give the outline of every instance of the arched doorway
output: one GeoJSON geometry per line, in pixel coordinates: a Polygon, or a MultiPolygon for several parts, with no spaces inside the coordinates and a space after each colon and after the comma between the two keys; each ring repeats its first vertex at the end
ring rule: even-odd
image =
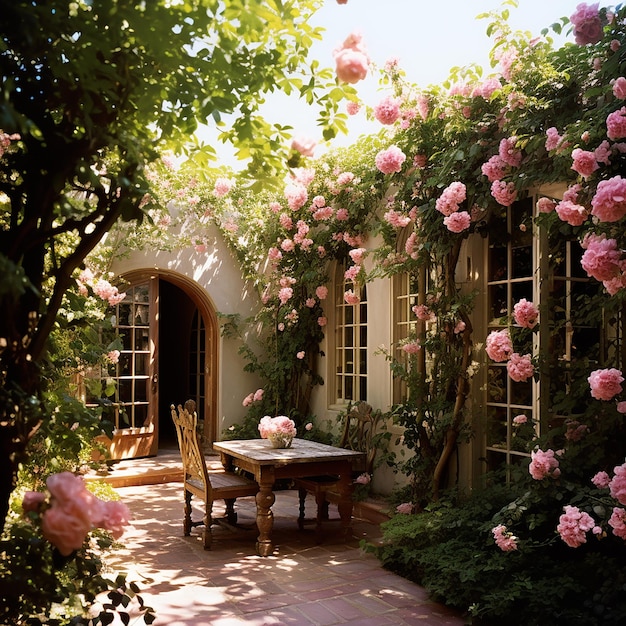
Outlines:
{"type": "Polygon", "coordinates": [[[112,458],[119,459],[156,455],[158,450],[176,446],[176,437],[170,414],[170,405],[182,403],[189,398],[196,400],[199,418],[204,423],[204,438],[209,443],[215,440],[217,429],[217,366],[218,326],[215,310],[206,292],[193,281],[182,275],[164,270],[139,270],[122,275],[127,296],[116,308],[115,317],[116,332],[122,337],[124,347],[115,373],[116,383],[115,407],[116,433],[109,446],[112,458]]]}

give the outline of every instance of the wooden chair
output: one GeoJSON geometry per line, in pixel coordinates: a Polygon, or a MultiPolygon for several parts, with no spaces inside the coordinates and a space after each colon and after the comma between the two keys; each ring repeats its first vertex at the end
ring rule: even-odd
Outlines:
{"type": "MultiPolygon", "coordinates": [[[[364,457],[353,464],[353,477],[355,478],[364,473],[371,475],[377,450],[372,442],[376,427],[376,421],[372,414],[372,406],[365,402],[358,402],[348,407],[339,447],[366,453],[364,457]]],[[[339,480],[338,476],[327,475],[301,478],[295,479],[295,486],[299,492],[299,515],[298,522],[299,528],[303,529],[306,522],[305,511],[305,504],[307,493],[313,493],[317,505],[316,530],[320,537],[322,521],[329,521],[329,506],[328,493],[335,489],[339,480]]]]}
{"type": "Polygon", "coordinates": [[[258,491],[257,483],[245,477],[222,469],[218,470],[208,469],[197,431],[197,421],[196,406],[194,400],[188,400],[183,407],[178,404],[178,412],[172,403],[171,412],[176,429],[183,464],[184,482],[184,535],[189,536],[193,527],[204,525],[203,536],[204,549],[210,549],[212,541],[211,525],[225,521],[212,517],[213,501],[224,500],[226,505],[226,520],[231,527],[236,524],[237,516],[234,507],[235,500],[240,497],[255,495],[258,491]],[[202,500],[205,506],[205,514],[202,521],[192,521],[192,499],[193,495],[202,500]]]}

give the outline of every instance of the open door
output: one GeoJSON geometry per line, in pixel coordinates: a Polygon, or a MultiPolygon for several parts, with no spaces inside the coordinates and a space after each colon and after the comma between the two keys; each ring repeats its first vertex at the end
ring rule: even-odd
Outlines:
{"type": "Polygon", "coordinates": [[[158,445],[158,422],[156,418],[158,402],[158,359],[157,342],[159,318],[158,314],[159,286],[158,277],[151,278],[126,288],[126,298],[115,307],[115,332],[122,338],[123,346],[113,377],[116,387],[112,410],[116,429],[112,440],[107,441],[112,460],[156,455],[158,445]]]}

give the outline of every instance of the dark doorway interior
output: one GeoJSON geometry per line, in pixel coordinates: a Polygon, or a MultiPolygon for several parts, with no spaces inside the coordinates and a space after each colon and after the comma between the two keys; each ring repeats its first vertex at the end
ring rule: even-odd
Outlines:
{"type": "MultiPolygon", "coordinates": [[[[159,377],[159,450],[177,446],[175,429],[171,417],[170,408],[171,404],[183,404],[189,397],[195,397],[190,388],[190,339],[194,319],[197,315],[197,307],[188,295],[174,284],[161,279],[159,287],[159,377]]],[[[203,406],[198,406],[198,417],[202,418],[203,406]]]]}

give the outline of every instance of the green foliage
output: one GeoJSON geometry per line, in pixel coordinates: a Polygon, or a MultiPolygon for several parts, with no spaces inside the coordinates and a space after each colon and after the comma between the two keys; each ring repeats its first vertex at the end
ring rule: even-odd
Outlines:
{"type": "Polygon", "coordinates": [[[547,490],[540,499],[530,502],[523,488],[515,484],[505,485],[500,476],[489,488],[478,489],[467,498],[457,502],[445,501],[417,515],[397,515],[383,525],[384,541],[379,547],[369,546],[387,568],[426,587],[432,597],[464,612],[485,626],[505,623],[535,626],[544,625],[547,615],[553,624],[599,625],[621,623],[626,615],[625,590],[626,578],[619,564],[625,555],[624,542],[616,538],[593,539],[593,545],[574,550],[554,538],[554,519],[550,519],[552,493],[547,490]],[[502,514],[532,521],[535,540],[532,546],[520,543],[520,551],[503,553],[494,545],[491,529],[502,520],[502,514]],[[517,504],[511,507],[510,498],[518,494],[517,504]]]}
{"type": "Polygon", "coordinates": [[[22,519],[12,519],[8,528],[0,538],[0,551],[3,555],[0,565],[2,580],[0,596],[0,621],[17,626],[36,625],[64,626],[75,625],[93,626],[112,623],[115,617],[129,623],[128,609],[136,602],[143,623],[150,624],[154,622],[155,616],[152,608],[145,605],[136,583],[128,582],[125,575],[120,574],[115,579],[107,578],[104,573],[106,568],[102,558],[103,552],[112,549],[111,539],[104,533],[93,533],[93,540],[78,551],[67,557],[62,556],[38,532],[32,524],[22,519]],[[100,607],[90,615],[88,610],[99,603],[100,607]]]}

